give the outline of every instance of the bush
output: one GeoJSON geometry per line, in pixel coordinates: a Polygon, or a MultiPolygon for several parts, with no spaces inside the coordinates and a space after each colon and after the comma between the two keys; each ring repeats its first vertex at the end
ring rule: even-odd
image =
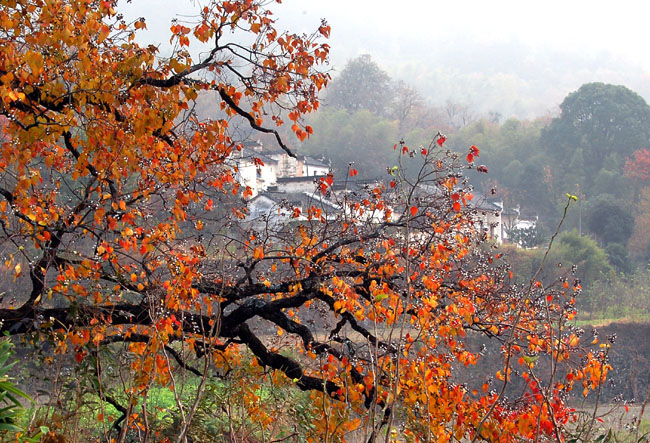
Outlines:
{"type": "MultiPolygon", "coordinates": [[[[19,435],[24,432],[23,428],[18,425],[20,418],[25,413],[19,398],[31,401],[29,396],[17,387],[13,380],[9,375],[10,370],[14,367],[17,361],[9,361],[14,354],[14,345],[10,341],[6,339],[0,342],[0,435],[7,437],[18,434],[19,435]]],[[[47,428],[43,428],[40,432],[47,432],[47,428]]],[[[38,436],[33,437],[38,439],[38,436]]]]}

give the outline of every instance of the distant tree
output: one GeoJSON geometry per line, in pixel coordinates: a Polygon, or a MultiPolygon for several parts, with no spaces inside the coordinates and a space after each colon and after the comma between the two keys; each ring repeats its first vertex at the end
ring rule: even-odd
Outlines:
{"type": "Polygon", "coordinates": [[[586,220],[586,225],[589,231],[595,235],[600,240],[602,244],[616,243],[623,244],[627,243],[634,229],[634,218],[626,209],[616,202],[609,199],[604,198],[596,200],[591,208],[588,212],[586,220]]]}
{"type": "Polygon", "coordinates": [[[610,243],[606,245],[605,251],[610,263],[616,270],[626,273],[630,272],[632,268],[628,251],[624,245],[619,243],[610,243]]]}
{"type": "Polygon", "coordinates": [[[511,204],[518,205],[525,209],[530,209],[549,219],[549,224],[554,223],[556,210],[555,193],[556,185],[555,170],[548,169],[549,160],[546,152],[540,149],[540,133],[545,123],[541,120],[531,121],[522,121],[512,118],[499,125],[487,119],[480,120],[464,127],[456,133],[450,136],[450,142],[457,147],[476,145],[481,147],[481,162],[485,164],[490,172],[489,176],[483,176],[481,181],[473,179],[474,186],[490,193],[493,187],[490,183],[498,182],[497,190],[500,196],[506,197],[502,192],[507,189],[511,204]]]}
{"type": "Polygon", "coordinates": [[[547,129],[543,131],[543,143],[559,165],[572,157],[571,151],[582,148],[587,174],[595,174],[603,166],[605,158],[611,151],[625,158],[643,146],[648,146],[650,142],[650,108],[643,98],[626,87],[600,83],[590,83],[582,86],[576,91],[568,95],[560,105],[561,115],[553,120],[547,129]]]}
{"type": "Polygon", "coordinates": [[[562,264],[562,268],[569,268],[576,265],[576,270],[575,275],[584,282],[596,282],[605,275],[609,275],[613,269],[604,250],[598,246],[596,242],[588,237],[580,235],[575,229],[561,234],[557,239],[550,254],[550,261],[562,264]]]}
{"type": "Polygon", "coordinates": [[[366,54],[349,61],[339,75],[332,81],[326,97],[326,103],[332,106],[343,108],[351,112],[366,109],[377,115],[387,116],[393,96],[390,77],[372,59],[370,55],[366,54]]]}
{"type": "Polygon", "coordinates": [[[496,124],[499,124],[502,118],[502,114],[500,112],[492,110],[488,113],[490,121],[496,124]]]}
{"type": "Polygon", "coordinates": [[[544,158],[536,156],[527,160],[524,164],[523,170],[519,177],[519,181],[517,185],[521,191],[522,199],[521,203],[522,207],[533,209],[548,214],[555,214],[555,209],[553,197],[552,181],[549,175],[549,171],[544,163],[544,158]]]}
{"type": "Polygon", "coordinates": [[[596,175],[590,190],[592,195],[597,196],[608,195],[614,198],[627,198],[632,190],[630,186],[630,181],[623,176],[618,169],[608,166],[607,168],[603,167],[596,175]]]}
{"type": "Polygon", "coordinates": [[[507,231],[508,239],[524,248],[533,248],[539,245],[544,241],[544,237],[539,226],[532,226],[525,228],[513,228],[507,231]]]}
{"type": "Polygon", "coordinates": [[[469,106],[449,100],[448,99],[445,105],[445,110],[447,117],[449,126],[455,129],[460,129],[476,121],[476,118],[469,106]]]}
{"type": "Polygon", "coordinates": [[[342,109],[323,109],[309,122],[314,129],[314,134],[301,147],[301,153],[316,156],[324,155],[331,159],[333,168],[336,176],[345,176],[351,163],[358,169],[360,178],[375,178],[385,174],[387,165],[393,165],[396,157],[391,140],[396,140],[398,135],[396,122],[378,117],[366,109],[353,112],[342,109]]]}
{"type": "Polygon", "coordinates": [[[628,245],[631,255],[636,259],[645,260],[650,259],[650,255],[646,257],[646,253],[650,254],[650,187],[646,187],[641,190],[639,194],[639,199],[635,206],[635,220],[633,232],[629,240],[628,245]]]}
{"type": "Polygon", "coordinates": [[[633,179],[640,180],[644,182],[650,182],[650,149],[645,148],[635,151],[631,157],[626,160],[624,174],[633,179]]]}
{"type": "Polygon", "coordinates": [[[400,134],[409,127],[413,127],[420,123],[420,117],[427,111],[426,103],[420,94],[415,88],[400,80],[395,85],[393,89],[394,92],[391,115],[399,121],[399,126],[400,134]]]}

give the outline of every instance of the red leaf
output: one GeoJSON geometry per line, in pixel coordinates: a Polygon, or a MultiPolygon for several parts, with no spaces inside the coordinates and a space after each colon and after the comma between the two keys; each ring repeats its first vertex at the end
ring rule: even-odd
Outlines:
{"type": "Polygon", "coordinates": [[[330,38],[329,37],[331,31],[331,27],[325,24],[325,22],[323,22],[323,23],[318,29],[321,34],[326,38],[330,38]]]}
{"type": "Polygon", "coordinates": [[[459,202],[457,201],[453,204],[453,208],[456,212],[460,212],[461,208],[461,206],[459,202]]]}
{"type": "Polygon", "coordinates": [[[466,158],[468,163],[472,163],[474,159],[474,156],[470,153],[469,153],[466,158]]]}
{"type": "Polygon", "coordinates": [[[418,208],[415,206],[411,207],[410,210],[411,216],[415,216],[418,211],[418,208]]]}
{"type": "Polygon", "coordinates": [[[460,200],[460,195],[458,193],[454,193],[451,195],[451,199],[456,202],[460,200]]]}
{"type": "Polygon", "coordinates": [[[390,187],[393,188],[396,186],[396,182],[394,180],[390,182],[390,187]]]}
{"type": "Polygon", "coordinates": [[[402,153],[404,154],[408,152],[409,150],[410,149],[406,146],[405,145],[402,149],[402,153]]]}
{"type": "Polygon", "coordinates": [[[351,169],[350,172],[350,176],[353,177],[357,175],[358,173],[359,172],[355,169],[351,169]]]}
{"type": "Polygon", "coordinates": [[[332,186],[333,182],[333,176],[330,172],[330,174],[328,174],[325,180],[328,185],[331,186],[332,186]]]}
{"type": "Polygon", "coordinates": [[[446,137],[441,135],[440,135],[437,140],[437,143],[441,148],[446,140],[446,137]]]}

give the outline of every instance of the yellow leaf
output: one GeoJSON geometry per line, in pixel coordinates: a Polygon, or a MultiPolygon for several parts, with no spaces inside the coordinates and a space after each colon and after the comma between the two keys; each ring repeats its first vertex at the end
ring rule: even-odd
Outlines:
{"type": "Polygon", "coordinates": [[[28,51],[24,56],[24,58],[31,70],[34,75],[39,75],[43,68],[43,58],[41,54],[33,51],[28,51]]]}
{"type": "Polygon", "coordinates": [[[569,199],[574,201],[578,201],[578,197],[574,195],[567,193],[566,195],[569,199]]]}
{"type": "Polygon", "coordinates": [[[264,253],[262,247],[256,247],[254,251],[254,259],[257,260],[261,259],[264,257],[264,253]]]}

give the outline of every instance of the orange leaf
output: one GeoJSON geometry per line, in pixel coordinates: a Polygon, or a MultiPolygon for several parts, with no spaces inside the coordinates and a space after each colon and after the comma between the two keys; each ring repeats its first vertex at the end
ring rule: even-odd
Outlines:
{"type": "Polygon", "coordinates": [[[258,247],[254,249],[254,259],[257,260],[262,259],[264,256],[264,252],[262,247],[258,247]]]}

